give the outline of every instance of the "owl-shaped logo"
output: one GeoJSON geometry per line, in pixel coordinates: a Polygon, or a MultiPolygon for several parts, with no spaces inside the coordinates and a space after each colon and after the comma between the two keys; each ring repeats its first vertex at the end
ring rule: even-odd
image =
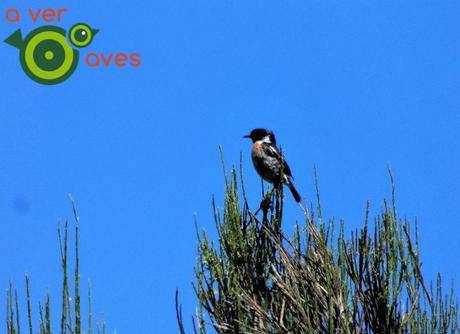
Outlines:
{"type": "Polygon", "coordinates": [[[23,40],[20,28],[3,41],[19,49],[20,64],[26,74],[33,80],[41,84],[52,85],[60,83],[64,81],[72,75],[78,65],[79,55],[79,49],[90,45],[95,35],[98,31],[83,23],[78,23],[71,27],[66,39],[66,30],[56,26],[42,26],[31,31],[23,40]]]}

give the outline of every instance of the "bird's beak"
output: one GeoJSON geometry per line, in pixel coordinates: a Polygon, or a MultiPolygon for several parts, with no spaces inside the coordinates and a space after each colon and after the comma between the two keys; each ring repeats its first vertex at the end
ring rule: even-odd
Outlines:
{"type": "Polygon", "coordinates": [[[244,136],[242,137],[244,138],[251,138],[250,135],[246,135],[244,136]]]}
{"type": "Polygon", "coordinates": [[[91,29],[93,36],[95,36],[99,31],[99,29],[91,29]]]}

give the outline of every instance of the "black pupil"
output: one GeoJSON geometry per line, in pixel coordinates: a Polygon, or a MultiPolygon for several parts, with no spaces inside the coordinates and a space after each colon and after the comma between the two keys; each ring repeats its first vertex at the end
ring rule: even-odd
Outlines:
{"type": "Polygon", "coordinates": [[[78,42],[82,42],[86,41],[89,36],[87,32],[83,29],[78,29],[75,33],[74,37],[78,42]]]}

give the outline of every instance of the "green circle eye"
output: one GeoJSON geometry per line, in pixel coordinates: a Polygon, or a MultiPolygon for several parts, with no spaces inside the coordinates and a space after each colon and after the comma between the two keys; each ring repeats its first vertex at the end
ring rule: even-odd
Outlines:
{"type": "Polygon", "coordinates": [[[88,39],[89,35],[85,29],[78,29],[74,34],[74,38],[80,43],[86,43],[87,39],[88,39]]]}
{"type": "Polygon", "coordinates": [[[88,46],[91,43],[94,36],[97,31],[92,29],[87,25],[82,23],[80,23],[75,25],[70,29],[69,36],[70,40],[73,45],[80,48],[88,46]]]}

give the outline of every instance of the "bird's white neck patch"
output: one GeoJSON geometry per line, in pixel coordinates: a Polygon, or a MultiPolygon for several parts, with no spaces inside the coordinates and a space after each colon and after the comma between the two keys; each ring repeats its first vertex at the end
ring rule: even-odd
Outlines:
{"type": "Polygon", "coordinates": [[[268,135],[264,137],[260,140],[262,141],[260,142],[267,143],[271,144],[272,142],[270,136],[271,135],[268,135]]]}

